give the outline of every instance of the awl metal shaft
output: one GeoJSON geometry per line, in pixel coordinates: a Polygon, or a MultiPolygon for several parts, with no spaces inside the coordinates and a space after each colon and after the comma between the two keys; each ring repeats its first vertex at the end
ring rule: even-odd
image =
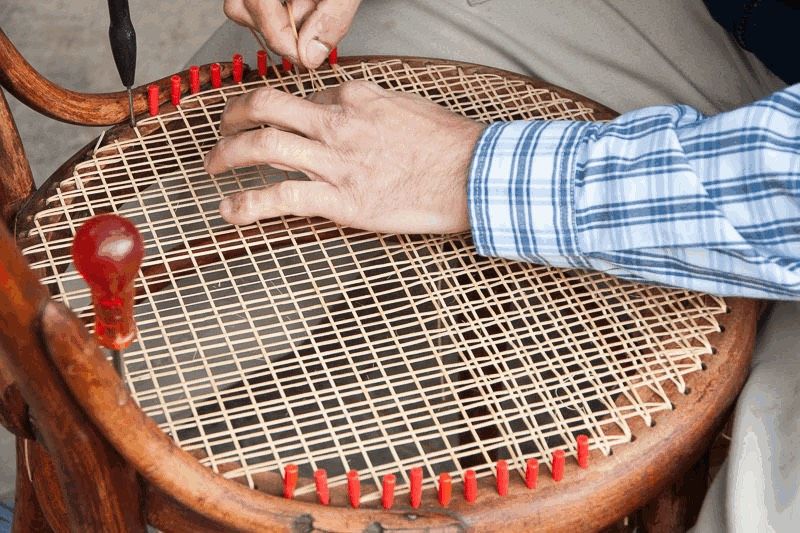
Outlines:
{"type": "Polygon", "coordinates": [[[128,0],[108,0],[110,18],[109,37],[113,55],[122,83],[128,91],[130,118],[131,125],[135,126],[132,88],[134,84],[137,52],[136,35],[130,16],[128,0]]]}

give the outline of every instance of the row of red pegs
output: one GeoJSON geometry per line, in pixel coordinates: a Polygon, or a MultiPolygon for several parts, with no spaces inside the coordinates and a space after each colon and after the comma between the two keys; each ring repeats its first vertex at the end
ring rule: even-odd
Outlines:
{"type": "MultiPolygon", "coordinates": [[[[422,501],[423,468],[419,467],[409,470],[409,501],[412,508],[418,508],[422,501]]],[[[507,460],[499,460],[496,464],[496,490],[500,496],[506,496],[509,488],[509,472],[507,460]]],[[[360,480],[357,470],[352,470],[347,473],[347,487],[350,504],[354,509],[360,506],[360,480]]],[[[323,468],[315,471],[315,485],[319,503],[327,506],[331,500],[327,481],[327,473],[323,468]]],[[[284,468],[284,498],[293,499],[298,479],[298,465],[290,464],[284,468]]],[[[439,475],[438,500],[441,506],[445,507],[450,504],[452,492],[452,480],[450,474],[445,472],[439,475]]],[[[465,500],[469,503],[473,503],[477,500],[478,492],[477,478],[473,469],[465,471],[463,483],[465,500]]],[[[394,503],[395,475],[389,473],[383,477],[381,501],[384,509],[390,509],[394,503]]],[[[565,459],[564,450],[556,450],[553,454],[551,468],[553,481],[561,481],[564,475],[565,459]]],[[[588,436],[580,435],[576,438],[577,448],[577,462],[581,468],[588,468],[589,453],[588,436]]],[[[535,489],[537,485],[539,465],[538,460],[533,458],[526,461],[525,484],[528,489],[535,489]]]]}
{"type": "MultiPolygon", "coordinates": [[[[159,114],[159,86],[151,83],[148,87],[148,95],[149,113],[152,117],[159,114]]],[[[232,64],[232,78],[235,83],[241,83],[244,75],[244,65],[243,56],[239,54],[234,54],[232,64]]],[[[176,106],[180,104],[182,79],[178,74],[171,76],[171,103],[176,106]]],[[[200,92],[200,71],[198,66],[191,66],[189,72],[189,81],[190,93],[194,94],[200,92]]],[[[260,77],[266,76],[268,68],[268,57],[265,50],[258,50],[257,55],[257,66],[260,77]]],[[[220,88],[222,84],[220,63],[214,63],[210,67],[211,87],[220,88]]],[[[335,47],[329,55],[329,62],[332,66],[338,63],[338,53],[335,47]]],[[[293,65],[287,58],[283,58],[282,64],[284,72],[292,71],[293,65]]]]}

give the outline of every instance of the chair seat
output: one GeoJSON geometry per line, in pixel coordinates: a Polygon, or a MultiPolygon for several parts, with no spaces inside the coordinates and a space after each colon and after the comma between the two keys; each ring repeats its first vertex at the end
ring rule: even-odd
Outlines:
{"type": "MultiPolygon", "coordinates": [[[[135,131],[126,126],[114,128],[52,177],[19,219],[18,243],[43,283],[90,326],[92,318],[90,294],[70,263],[69,244],[76,228],[94,213],[115,212],[133,220],[145,239],[146,256],[136,288],[137,341],[125,354],[128,387],[137,405],[179,447],[217,474],[276,497],[282,494],[282,471],[290,464],[299,466],[298,502],[316,508],[314,471],[325,469],[334,507],[348,508],[347,472],[358,472],[362,507],[379,510],[383,475],[397,475],[397,507],[406,508],[410,469],[423,468],[424,510],[439,514],[436,476],[449,472],[460,495],[463,472],[473,470],[480,479],[481,506],[469,506],[458,495],[450,509],[470,523],[491,522],[499,511],[510,522],[552,508],[585,508],[586,515],[565,519],[564,526],[619,518],[672,478],[671,465],[683,465],[719,420],[721,408],[731,404],[746,372],[755,305],[679,290],[624,282],[600,273],[565,270],[478,256],[468,234],[448,236],[381,235],[338,226],[326,220],[286,217],[233,228],[220,218],[216,206],[223,195],[298,176],[267,167],[241,169],[213,177],[203,171],[203,156],[218,139],[218,120],[227,98],[268,84],[301,95],[353,79],[367,79],[392,89],[417,93],[476,120],[555,119],[607,120],[611,112],[570,92],[502,71],[450,62],[401,58],[356,58],[314,73],[259,76],[252,72],[245,81],[185,97],[177,107],[165,103],[159,115],[141,120],[135,131]],[[500,498],[494,489],[497,460],[507,460],[512,475],[510,496],[500,498]],[[569,464],[561,484],[548,479],[555,451],[564,450],[569,464]],[[540,461],[541,481],[533,499],[524,481],[529,458],[540,461]],[[591,452],[588,470],[575,464],[577,436],[587,435],[591,452]],[[605,498],[607,510],[587,508],[605,498]],[[723,324],[735,326],[721,335],[723,324]]],[[[173,518],[190,512],[153,486],[154,515],[173,518]]]]}

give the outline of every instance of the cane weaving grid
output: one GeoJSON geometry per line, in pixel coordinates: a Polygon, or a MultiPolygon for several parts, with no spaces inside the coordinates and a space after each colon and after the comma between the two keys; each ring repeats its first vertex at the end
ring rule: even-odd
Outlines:
{"type": "MultiPolygon", "coordinates": [[[[219,140],[217,125],[227,97],[268,84],[299,95],[354,79],[373,80],[384,87],[421,94],[455,111],[484,122],[514,119],[594,119],[592,109],[546,88],[445,64],[411,65],[395,59],[264,78],[185,97],[178,108],[164,108],[161,115],[141,121],[131,138],[102,140],[71,177],[58,184],[19,243],[54,295],[91,324],[92,314],[87,289],[70,265],[70,241],[77,227],[90,215],[114,211],[134,221],[146,243],[146,257],[137,284],[138,340],[125,354],[128,382],[135,400],[179,445],[214,470],[256,488],[265,474],[281,472],[286,464],[299,464],[301,478],[310,478],[314,469],[326,467],[331,486],[344,485],[348,469],[358,469],[368,501],[384,473],[398,474],[398,491],[405,490],[410,467],[423,466],[428,487],[439,472],[450,472],[458,479],[465,468],[474,468],[479,476],[492,475],[495,461],[503,457],[521,474],[528,457],[548,464],[555,448],[575,454],[575,435],[589,434],[591,447],[609,453],[613,446],[631,441],[630,420],[651,422],[653,413],[672,408],[668,395],[685,391],[685,375],[701,369],[701,357],[711,353],[707,335],[720,329],[714,316],[725,309],[723,300],[693,293],[623,282],[601,274],[560,270],[476,256],[469,236],[411,236],[379,235],[339,227],[325,220],[288,217],[236,228],[222,221],[216,208],[223,195],[287,178],[286,173],[266,167],[246,168],[210,178],[203,170],[203,155],[219,140]]],[[[313,492],[313,485],[301,483],[299,494],[313,492]]]]}

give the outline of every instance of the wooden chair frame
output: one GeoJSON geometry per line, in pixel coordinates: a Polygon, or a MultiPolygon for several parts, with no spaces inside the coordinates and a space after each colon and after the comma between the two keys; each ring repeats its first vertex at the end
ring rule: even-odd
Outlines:
{"type": "MultiPolygon", "coordinates": [[[[276,530],[376,531],[397,530],[461,531],[493,529],[592,530],[612,523],[658,497],[666,489],[667,504],[676,498],[669,487],[701,457],[720,428],[746,376],[755,333],[756,301],[730,300],[730,312],[720,318],[727,331],[710,338],[721,357],[709,358],[706,371],[687,377],[693,394],[676,396],[674,413],[651,429],[636,421],[637,445],[619,447],[612,457],[596,461],[591,469],[557,484],[544,481],[535,495],[514,484],[507,497],[501,498],[483,480],[479,506],[458,502],[446,510],[429,503],[414,512],[402,505],[391,511],[334,508],[267,495],[216,475],[174,444],[134,403],[120,379],[78,319],[61,304],[53,302],[16,247],[15,236],[0,224],[0,419],[17,437],[17,485],[14,531],[145,531],[147,522],[165,531],[276,530]]],[[[110,125],[127,120],[127,94],[85,94],[68,91],[44,79],[22,57],[0,29],[0,84],[28,105],[50,117],[75,124],[110,125]]],[[[0,89],[0,214],[12,230],[19,212],[35,212],[33,179],[14,122],[0,89]]],[[[673,525],[655,510],[649,530],[669,530],[673,525]]],[[[145,88],[135,92],[135,110],[143,113],[147,106],[145,88]]],[[[168,96],[169,78],[160,80],[162,101],[168,96]]],[[[69,161],[53,177],[59,176],[73,163],[69,161]]],[[[230,65],[223,66],[224,77],[230,77],[230,65]]],[[[523,78],[503,71],[504,76],[523,78]]]]}

